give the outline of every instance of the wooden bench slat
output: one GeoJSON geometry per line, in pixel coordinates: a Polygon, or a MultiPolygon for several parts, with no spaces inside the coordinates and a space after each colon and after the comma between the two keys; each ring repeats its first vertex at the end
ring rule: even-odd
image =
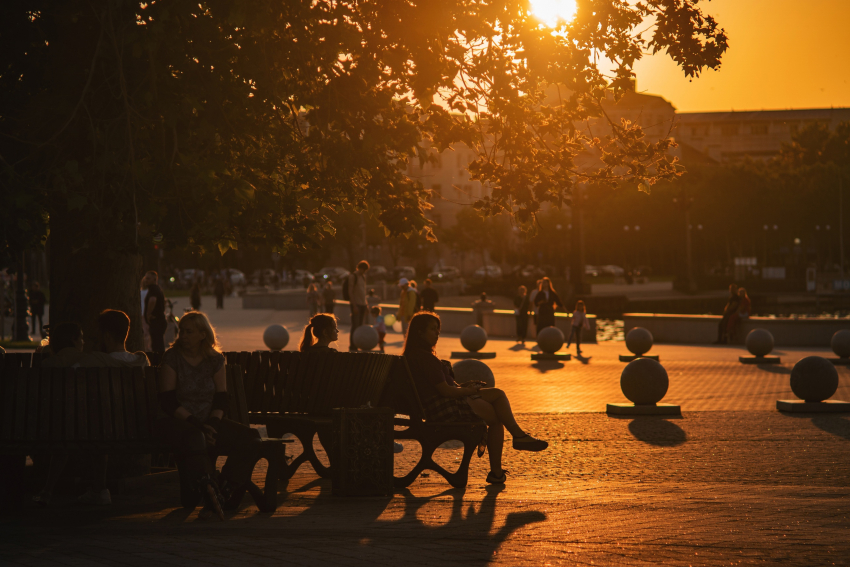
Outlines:
{"type": "Polygon", "coordinates": [[[63,370],[62,368],[53,369],[51,387],[51,433],[50,437],[52,441],[62,441],[64,437],[63,433],[65,404],[64,395],[63,370]]]}
{"type": "Polygon", "coordinates": [[[39,393],[40,379],[38,369],[34,370],[30,368],[23,369],[27,376],[27,404],[26,409],[27,413],[26,428],[26,438],[33,441],[38,438],[39,424],[39,393]]]}
{"type": "Polygon", "coordinates": [[[150,439],[151,433],[148,421],[147,394],[145,386],[145,377],[144,368],[140,367],[133,367],[131,378],[133,390],[133,396],[135,404],[136,432],[139,439],[150,439]]]}
{"type": "Polygon", "coordinates": [[[52,401],[51,388],[53,381],[53,373],[59,370],[44,369],[36,379],[40,382],[40,395],[38,415],[39,425],[38,439],[45,441],[50,440],[52,415],[51,407],[52,401]]]}
{"type": "Polygon", "coordinates": [[[138,438],[135,401],[134,400],[135,394],[133,382],[132,368],[122,369],[121,376],[121,386],[123,397],[123,404],[125,420],[125,428],[127,439],[134,440],[138,438]]]}
{"type": "Polygon", "coordinates": [[[123,405],[123,398],[121,374],[119,368],[111,368],[109,374],[112,399],[112,411],[115,440],[124,440],[127,438],[125,424],[125,413],[123,405]]]}
{"type": "Polygon", "coordinates": [[[17,383],[14,371],[10,368],[3,366],[0,370],[0,391],[3,396],[2,412],[3,410],[2,421],[0,424],[0,437],[5,441],[11,440],[13,436],[15,420],[15,412],[16,390],[17,383]]]}
{"type": "Polygon", "coordinates": [[[78,372],[82,373],[85,377],[87,385],[88,407],[88,438],[92,441],[99,441],[103,439],[103,430],[101,426],[102,418],[102,413],[100,399],[100,390],[99,369],[92,368],[90,369],[79,369],[78,372]]]}
{"type": "Polygon", "coordinates": [[[88,385],[85,373],[79,369],[71,373],[75,382],[77,402],[76,411],[76,417],[77,421],[76,428],[76,435],[78,439],[84,441],[88,440],[88,421],[89,417],[88,412],[88,385]]]}
{"type": "Polygon", "coordinates": [[[283,384],[280,401],[280,404],[275,408],[277,412],[282,413],[288,411],[292,406],[293,393],[297,379],[296,378],[303,354],[299,352],[292,354],[289,359],[283,380],[283,384]]]}
{"type": "Polygon", "coordinates": [[[245,393],[242,381],[243,374],[240,366],[237,366],[231,371],[235,397],[237,404],[237,417],[236,421],[244,425],[249,426],[250,424],[245,393]]]}
{"type": "Polygon", "coordinates": [[[65,440],[72,441],[75,439],[75,426],[77,410],[75,380],[73,370],[69,368],[56,373],[61,376],[61,381],[64,399],[64,422],[63,427],[65,440]]]}
{"type": "Polygon", "coordinates": [[[27,370],[16,366],[15,371],[15,423],[12,438],[18,440],[24,440],[26,431],[27,374],[27,370]]]}
{"type": "Polygon", "coordinates": [[[160,407],[158,397],[159,385],[157,379],[157,370],[153,368],[144,368],[145,384],[145,389],[147,397],[147,406],[148,414],[147,419],[150,430],[150,434],[153,435],[153,426],[155,422],[160,416],[165,414],[160,407]]]}
{"type": "Polygon", "coordinates": [[[111,395],[109,373],[109,368],[98,368],[98,392],[100,412],[100,426],[102,434],[101,439],[111,441],[115,439],[111,401],[111,395]]]}

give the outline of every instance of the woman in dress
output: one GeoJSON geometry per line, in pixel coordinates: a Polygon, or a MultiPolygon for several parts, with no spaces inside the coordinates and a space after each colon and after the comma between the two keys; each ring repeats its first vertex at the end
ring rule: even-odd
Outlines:
{"type": "Polygon", "coordinates": [[[338,340],[339,335],[336,316],[322,313],[314,315],[308,324],[305,328],[299,347],[299,351],[304,352],[336,352],[336,350],[328,345],[338,340]]]}
{"type": "Polygon", "coordinates": [[[525,343],[528,327],[528,315],[530,307],[529,297],[525,286],[521,285],[518,289],[517,294],[514,299],[516,326],[516,341],[523,344],[525,343]]]}
{"type": "Polygon", "coordinates": [[[483,387],[484,382],[472,381],[458,385],[454,380],[450,362],[437,359],[435,351],[440,332],[440,319],[435,313],[419,312],[411,319],[404,345],[404,352],[428,419],[438,421],[477,421],[482,418],[488,426],[486,447],[489,453],[490,471],[486,479],[489,484],[505,484],[507,471],[502,468],[502,455],[504,440],[504,428],[512,434],[512,445],[515,450],[542,451],[548,447],[548,443],[526,434],[516,421],[506,394],[500,389],[483,387]]]}
{"type": "Polygon", "coordinates": [[[535,306],[537,307],[537,333],[539,334],[544,327],[555,326],[555,313],[556,307],[565,310],[564,305],[552,286],[551,281],[548,277],[544,277],[541,281],[540,287],[538,292],[534,299],[535,306]]]}
{"type": "Polygon", "coordinates": [[[229,398],[226,387],[225,360],[218,347],[214,331],[205,314],[198,312],[189,312],[179,320],[179,336],[162,357],[159,402],[166,415],[154,424],[154,433],[157,438],[170,445],[183,460],[181,464],[187,479],[198,484],[204,503],[201,518],[215,513],[223,520],[222,507],[234,492],[239,491],[250,481],[254,466],[260,457],[261,441],[257,431],[224,417],[224,413],[229,407],[229,398]],[[229,454],[218,480],[214,478],[215,464],[211,461],[209,451],[213,446],[219,454],[229,454]]]}

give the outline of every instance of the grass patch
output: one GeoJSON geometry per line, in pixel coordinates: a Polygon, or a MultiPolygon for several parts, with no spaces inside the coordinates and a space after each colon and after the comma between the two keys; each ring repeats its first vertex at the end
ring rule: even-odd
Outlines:
{"type": "Polygon", "coordinates": [[[4,340],[0,340],[0,347],[3,347],[5,349],[33,349],[37,348],[40,344],[40,342],[34,341],[20,341],[4,340]]]}

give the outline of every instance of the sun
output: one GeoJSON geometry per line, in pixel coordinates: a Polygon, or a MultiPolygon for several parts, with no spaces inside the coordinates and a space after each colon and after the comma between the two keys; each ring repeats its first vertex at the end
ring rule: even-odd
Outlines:
{"type": "Polygon", "coordinates": [[[576,14],[577,8],[576,0],[530,0],[532,14],[548,27],[553,28],[557,27],[560,22],[568,22],[572,20],[576,14]]]}

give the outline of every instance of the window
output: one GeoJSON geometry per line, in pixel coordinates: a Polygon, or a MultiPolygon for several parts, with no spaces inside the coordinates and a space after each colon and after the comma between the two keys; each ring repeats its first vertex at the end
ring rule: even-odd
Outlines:
{"type": "Polygon", "coordinates": [[[739,128],[738,124],[722,124],[721,127],[721,134],[725,136],[734,136],[739,134],[739,128]]]}
{"type": "Polygon", "coordinates": [[[768,135],[769,125],[768,123],[760,123],[758,124],[753,124],[751,127],[751,134],[756,135],[768,135]]]}

